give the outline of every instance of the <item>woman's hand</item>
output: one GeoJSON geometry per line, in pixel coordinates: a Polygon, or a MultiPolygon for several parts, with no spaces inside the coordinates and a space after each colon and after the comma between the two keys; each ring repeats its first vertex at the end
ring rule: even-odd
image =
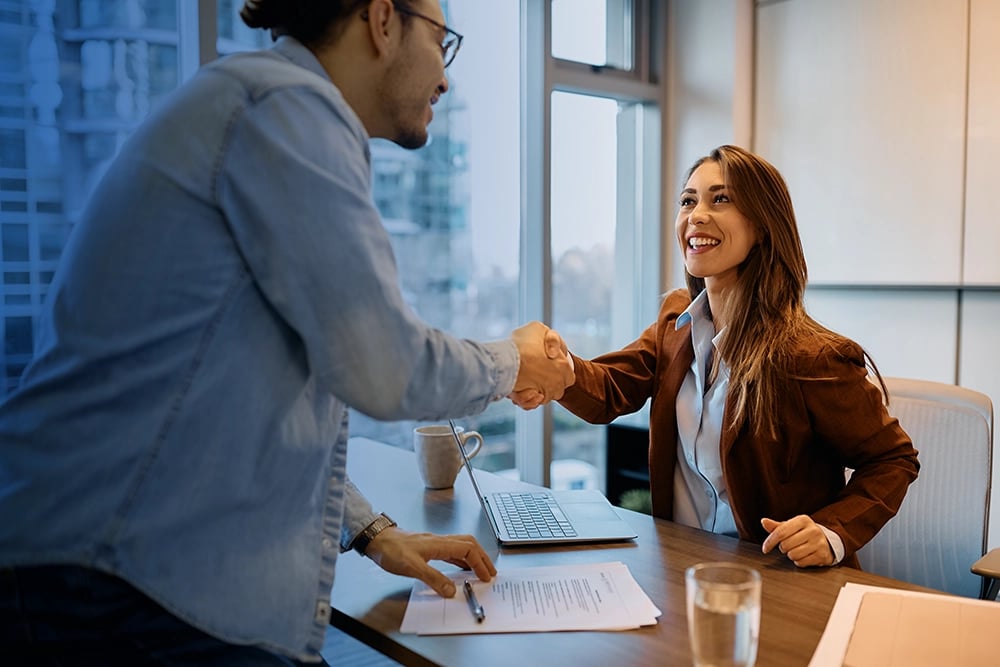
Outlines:
{"type": "Polygon", "coordinates": [[[516,406],[526,410],[532,410],[546,403],[544,395],[540,392],[534,389],[526,389],[513,392],[507,396],[516,406]]]}
{"type": "Polygon", "coordinates": [[[766,554],[776,547],[799,567],[824,566],[834,565],[834,555],[824,531],[808,515],[799,515],[781,523],[768,518],[761,518],[761,525],[769,534],[762,546],[762,552],[766,554]]]}

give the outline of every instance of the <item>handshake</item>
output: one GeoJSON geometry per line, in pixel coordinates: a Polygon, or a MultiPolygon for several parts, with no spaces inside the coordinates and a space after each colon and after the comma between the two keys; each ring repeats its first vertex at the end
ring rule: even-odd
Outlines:
{"type": "Polygon", "coordinates": [[[573,360],[564,341],[558,333],[536,320],[514,330],[510,338],[517,346],[520,357],[520,364],[514,388],[509,397],[515,405],[529,411],[553,400],[558,400],[563,396],[565,389],[573,384],[575,380],[573,360]]]}

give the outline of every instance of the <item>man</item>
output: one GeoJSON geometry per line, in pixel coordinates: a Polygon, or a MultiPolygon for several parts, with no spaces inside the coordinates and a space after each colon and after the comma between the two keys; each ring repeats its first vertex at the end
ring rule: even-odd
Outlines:
{"type": "Polygon", "coordinates": [[[107,173],[72,236],[50,290],[33,361],[18,388],[0,408],[0,655],[34,664],[62,650],[79,664],[281,664],[320,660],[337,552],[354,548],[391,572],[419,578],[447,597],[455,592],[450,580],[427,562],[441,559],[470,569],[484,581],[496,573],[490,558],[473,537],[407,533],[376,512],[345,476],[348,405],[379,419],[434,419],[474,413],[515,390],[533,390],[556,400],[574,377],[562,340],[538,322],[515,330],[510,340],[483,344],[455,339],[422,323],[402,302],[390,243],[371,200],[369,137],[384,137],[411,148],[425,144],[433,105],[449,86],[444,71],[461,39],[446,27],[438,0],[266,1],[248,2],[242,13],[248,24],[281,34],[272,50],[234,56],[204,68],[136,131],[107,173]]]}

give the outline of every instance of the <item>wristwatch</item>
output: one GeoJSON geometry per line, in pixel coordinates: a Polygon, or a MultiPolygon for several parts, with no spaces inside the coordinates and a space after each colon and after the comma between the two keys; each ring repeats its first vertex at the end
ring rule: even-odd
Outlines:
{"type": "Polygon", "coordinates": [[[378,517],[356,536],[351,544],[352,548],[360,554],[364,556],[367,549],[371,541],[384,530],[391,527],[397,526],[397,523],[384,513],[381,513],[378,517]]]}

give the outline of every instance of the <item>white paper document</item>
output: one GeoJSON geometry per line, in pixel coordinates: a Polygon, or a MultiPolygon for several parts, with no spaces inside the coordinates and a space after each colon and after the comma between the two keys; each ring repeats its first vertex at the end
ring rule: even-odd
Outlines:
{"type": "Polygon", "coordinates": [[[481,582],[470,572],[451,573],[458,591],[453,598],[442,598],[420,580],[414,583],[401,627],[401,632],[427,635],[588,630],[626,630],[654,624],[661,613],[637,584],[626,566],[620,562],[503,569],[489,582],[481,582]],[[475,596],[485,613],[483,622],[477,622],[461,586],[467,578],[471,583],[475,596]]]}

